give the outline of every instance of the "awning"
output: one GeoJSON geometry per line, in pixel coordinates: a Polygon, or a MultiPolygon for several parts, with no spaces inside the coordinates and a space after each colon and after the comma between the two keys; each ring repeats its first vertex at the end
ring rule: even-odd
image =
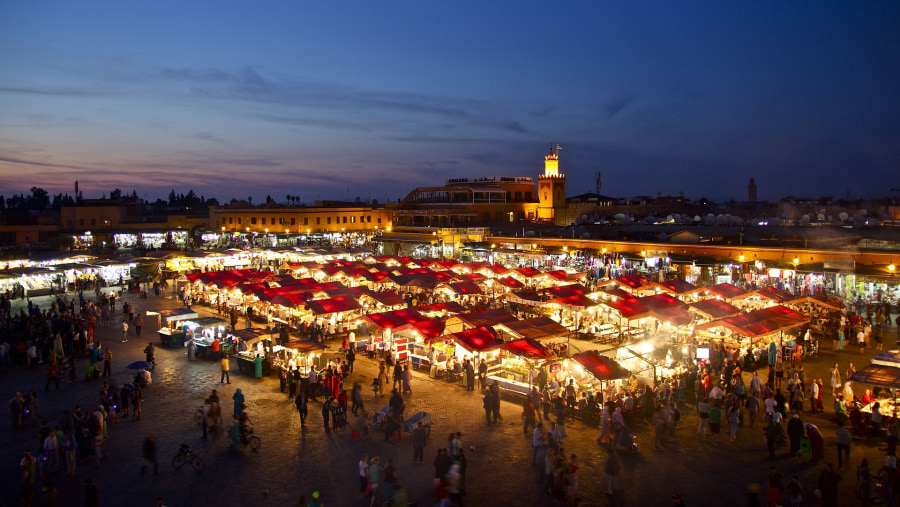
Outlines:
{"type": "Polygon", "coordinates": [[[800,326],[809,322],[808,318],[803,315],[784,306],[774,306],[735,316],[716,320],[696,326],[699,331],[716,327],[724,327],[740,335],[751,337],[761,337],[800,326]]]}
{"type": "Polygon", "coordinates": [[[445,288],[457,295],[465,295],[482,294],[481,288],[476,283],[469,281],[463,281],[465,282],[449,283],[442,284],[436,289],[445,288]]]}
{"type": "Polygon", "coordinates": [[[366,295],[384,306],[395,306],[404,305],[405,302],[401,296],[394,292],[390,291],[384,291],[380,292],[373,292],[366,295]]]}
{"type": "Polygon", "coordinates": [[[344,312],[354,310],[361,308],[358,302],[353,298],[345,296],[340,296],[330,299],[310,300],[305,303],[309,310],[318,315],[344,312]]]}
{"type": "Polygon", "coordinates": [[[852,375],[849,379],[855,382],[875,386],[891,388],[900,388],[900,368],[891,366],[882,366],[873,364],[865,367],[852,375]]]}
{"type": "Polygon", "coordinates": [[[745,290],[728,283],[723,283],[717,285],[706,287],[701,290],[712,296],[718,296],[727,301],[733,299],[737,299],[749,295],[745,290]]]}
{"type": "Polygon", "coordinates": [[[714,319],[719,319],[733,316],[739,314],[741,310],[729,304],[722,300],[716,299],[709,299],[689,304],[690,309],[695,311],[707,318],[714,319]]]}
{"type": "Polygon", "coordinates": [[[202,328],[213,327],[217,326],[221,327],[225,327],[229,325],[229,321],[216,317],[201,317],[203,318],[190,319],[190,322],[193,323],[202,328]]]}
{"type": "Polygon", "coordinates": [[[512,277],[507,276],[492,279],[496,282],[511,289],[521,289],[525,287],[523,283],[516,279],[512,277]]]}
{"type": "Polygon", "coordinates": [[[692,284],[680,279],[673,279],[668,281],[652,283],[650,286],[644,288],[658,288],[671,294],[678,294],[678,295],[696,292],[698,288],[692,284]]]}
{"type": "Polygon", "coordinates": [[[163,318],[168,322],[171,322],[190,319],[195,319],[199,317],[197,313],[188,308],[177,308],[173,309],[169,309],[156,311],[147,311],[147,316],[158,315],[163,318]]]}
{"type": "Polygon", "coordinates": [[[895,348],[893,349],[886,350],[880,353],[871,360],[872,364],[882,366],[887,366],[900,367],[900,348],[895,348]]]}
{"type": "Polygon", "coordinates": [[[578,295],[582,296],[591,292],[588,289],[582,285],[578,284],[569,284],[571,285],[555,286],[544,289],[545,292],[551,293],[554,297],[561,298],[578,295]]]}
{"type": "Polygon", "coordinates": [[[449,302],[445,302],[422,306],[415,307],[420,311],[444,311],[448,313],[461,313],[466,311],[466,309],[456,302],[451,301],[449,302]]]}
{"type": "Polygon", "coordinates": [[[610,296],[621,299],[636,299],[636,296],[620,288],[615,288],[611,289],[606,289],[601,292],[610,296]]]}
{"type": "Polygon", "coordinates": [[[528,289],[524,290],[513,291],[506,294],[506,299],[513,303],[535,306],[539,306],[544,304],[544,300],[534,291],[528,289]]]}
{"type": "Polygon", "coordinates": [[[617,285],[625,287],[633,291],[641,289],[653,283],[648,279],[641,276],[631,276],[627,277],[620,277],[616,279],[603,282],[599,285],[602,287],[610,285],[617,285]]]}
{"type": "Polygon", "coordinates": [[[429,320],[415,309],[411,308],[404,308],[399,310],[369,314],[362,317],[359,319],[367,322],[380,329],[395,329],[417,322],[429,320]]]}
{"type": "Polygon", "coordinates": [[[601,355],[597,350],[591,350],[575,354],[571,358],[582,366],[596,378],[602,381],[627,378],[631,375],[629,371],[611,358],[601,355]]]}
{"type": "Polygon", "coordinates": [[[581,310],[599,305],[600,304],[582,295],[573,295],[571,296],[552,299],[545,303],[549,306],[557,306],[564,309],[571,310],[581,310]]]}
{"type": "Polygon", "coordinates": [[[515,338],[528,338],[540,341],[553,339],[568,338],[569,334],[569,330],[549,317],[536,317],[532,318],[499,323],[495,325],[495,329],[500,330],[511,335],[515,338]]]}
{"type": "Polygon", "coordinates": [[[827,296],[823,294],[817,294],[815,295],[809,295],[805,296],[785,302],[785,304],[789,305],[812,304],[834,310],[841,310],[845,308],[845,306],[843,302],[835,298],[827,296]]]}
{"type": "Polygon", "coordinates": [[[264,337],[270,337],[272,333],[263,328],[251,328],[245,329],[233,330],[228,334],[246,342],[248,345],[252,345],[264,337]]]}
{"type": "Polygon", "coordinates": [[[451,339],[468,351],[473,352],[481,352],[494,349],[499,347],[504,344],[497,339],[493,331],[487,327],[479,327],[459,332],[444,336],[444,339],[451,339]]]}
{"type": "Polygon", "coordinates": [[[503,344],[502,348],[517,356],[535,360],[547,360],[556,356],[548,349],[535,340],[528,338],[522,338],[516,340],[510,341],[503,344]]]}
{"type": "Polygon", "coordinates": [[[690,324],[694,317],[687,311],[688,307],[685,303],[666,293],[661,293],[654,295],[640,298],[639,301],[649,308],[652,316],[663,322],[678,326],[690,324]]]}

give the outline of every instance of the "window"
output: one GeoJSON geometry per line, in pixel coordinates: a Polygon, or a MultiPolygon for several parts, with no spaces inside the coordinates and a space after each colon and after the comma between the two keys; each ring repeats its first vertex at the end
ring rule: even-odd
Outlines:
{"type": "Polygon", "coordinates": [[[343,221],[342,223],[346,224],[347,222],[347,217],[345,216],[343,217],[343,221]]]}
{"type": "Polygon", "coordinates": [[[350,224],[355,223],[355,218],[357,217],[353,216],[351,217],[350,218],[350,224]]]}
{"type": "Polygon", "coordinates": [[[296,220],[295,217],[292,217],[290,220],[290,225],[292,225],[292,226],[296,224],[296,220]]]}
{"type": "Polygon", "coordinates": [[[320,225],[321,223],[321,219],[320,217],[316,217],[316,225],[320,225]]]}
{"type": "Polygon", "coordinates": [[[329,224],[329,226],[332,222],[332,218],[331,217],[327,217],[327,224],[329,224]]]}
{"type": "Polygon", "coordinates": [[[366,221],[367,223],[371,223],[371,215],[367,216],[366,217],[366,221]]]}
{"type": "Polygon", "coordinates": [[[252,217],[251,220],[251,225],[256,225],[257,221],[257,219],[256,217],[252,217]]]}
{"type": "Polygon", "coordinates": [[[85,222],[84,219],[80,219],[78,220],[79,222],[79,226],[84,226],[85,222]]]}
{"type": "Polygon", "coordinates": [[[532,193],[530,192],[526,192],[525,195],[525,201],[527,202],[531,202],[532,200],[532,193]]]}
{"type": "Polygon", "coordinates": [[[380,224],[381,224],[382,220],[382,218],[380,217],[377,218],[377,223],[380,224]]]}
{"type": "Polygon", "coordinates": [[[226,224],[226,217],[222,217],[222,223],[223,225],[226,224]]]}
{"type": "Polygon", "coordinates": [[[514,194],[514,200],[517,202],[521,202],[522,193],[520,191],[516,191],[514,194]]]}
{"type": "Polygon", "coordinates": [[[93,219],[90,219],[91,226],[95,226],[96,224],[96,219],[92,218],[93,219]]]}
{"type": "Polygon", "coordinates": [[[303,221],[303,225],[309,225],[309,219],[308,217],[304,217],[303,221]]]}
{"type": "Polygon", "coordinates": [[[285,219],[284,217],[280,217],[279,219],[279,223],[280,225],[284,225],[285,223],[285,219]]]}
{"type": "Polygon", "coordinates": [[[242,217],[238,217],[237,222],[237,223],[239,226],[242,222],[242,217]]]}
{"type": "Polygon", "coordinates": [[[228,222],[229,224],[233,224],[233,217],[228,217],[228,222]]]}

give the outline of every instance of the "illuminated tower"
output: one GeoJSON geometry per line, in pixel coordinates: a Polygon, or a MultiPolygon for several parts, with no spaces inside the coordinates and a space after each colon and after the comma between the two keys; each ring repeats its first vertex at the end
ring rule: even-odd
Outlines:
{"type": "Polygon", "coordinates": [[[553,222],[563,226],[566,216],[566,186],[565,175],[559,172],[559,158],[558,153],[561,148],[558,144],[554,151],[552,143],[550,151],[545,157],[545,172],[538,177],[538,197],[539,201],[538,220],[553,222]]]}

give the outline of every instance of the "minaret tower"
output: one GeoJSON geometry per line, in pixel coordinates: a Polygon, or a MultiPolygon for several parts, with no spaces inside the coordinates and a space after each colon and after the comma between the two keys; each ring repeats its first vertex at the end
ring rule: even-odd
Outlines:
{"type": "Polygon", "coordinates": [[[558,144],[554,149],[552,143],[550,151],[545,157],[545,172],[538,177],[538,197],[539,201],[538,212],[538,220],[553,222],[558,225],[565,225],[566,215],[566,184],[565,175],[559,172],[559,152],[562,148],[558,144]]]}

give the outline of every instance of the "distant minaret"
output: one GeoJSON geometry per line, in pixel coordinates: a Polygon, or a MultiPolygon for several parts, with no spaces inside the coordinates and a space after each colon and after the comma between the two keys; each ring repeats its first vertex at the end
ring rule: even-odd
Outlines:
{"type": "Polygon", "coordinates": [[[565,225],[566,197],[566,182],[565,175],[559,172],[559,152],[562,148],[557,144],[555,151],[551,143],[551,149],[545,157],[545,169],[544,174],[538,176],[538,198],[539,202],[538,217],[541,220],[556,223],[560,225],[565,225]]]}
{"type": "Polygon", "coordinates": [[[755,183],[754,178],[751,177],[748,186],[748,202],[757,202],[757,187],[755,183]]]}

